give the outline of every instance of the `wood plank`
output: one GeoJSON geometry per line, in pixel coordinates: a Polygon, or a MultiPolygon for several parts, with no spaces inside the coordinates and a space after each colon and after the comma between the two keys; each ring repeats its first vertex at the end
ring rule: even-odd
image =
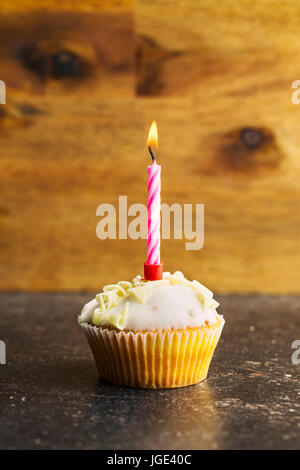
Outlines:
{"type": "Polygon", "coordinates": [[[59,11],[56,3],[49,1],[43,13],[29,11],[19,16],[6,11],[0,20],[0,76],[8,83],[8,104],[0,107],[0,177],[3,197],[0,206],[1,290],[97,290],[105,283],[128,278],[142,271],[146,251],[145,240],[97,240],[95,207],[104,202],[117,204],[119,195],[128,194],[128,203],[146,202],[146,168],[149,158],[145,146],[146,133],[152,119],[158,120],[160,147],[159,160],[163,167],[163,202],[205,203],[205,245],[201,251],[185,251],[184,240],[162,241],[162,256],[167,271],[181,269],[187,276],[201,280],[217,292],[299,292],[300,255],[299,248],[300,107],[291,103],[291,82],[299,77],[300,50],[297,26],[300,8],[296,3],[275,2],[278,8],[270,9],[271,2],[264,0],[258,5],[246,0],[243,7],[232,0],[218,5],[214,2],[139,0],[133,10],[103,11],[103,5],[90,12],[79,10],[59,11]],[[37,44],[37,63],[46,56],[46,63],[55,51],[70,50],[86,65],[85,73],[61,80],[53,77],[51,67],[41,76],[39,67],[30,69],[19,51],[24,51],[24,36],[27,44],[37,44]],[[138,34],[137,76],[134,72],[135,34],[138,34]]]}

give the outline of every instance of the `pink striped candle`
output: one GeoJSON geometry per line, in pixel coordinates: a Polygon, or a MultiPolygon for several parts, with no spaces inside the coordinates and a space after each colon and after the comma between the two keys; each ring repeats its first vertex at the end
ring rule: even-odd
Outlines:
{"type": "Polygon", "coordinates": [[[152,280],[157,280],[162,279],[162,265],[160,262],[160,211],[161,201],[160,197],[161,189],[161,166],[157,164],[152,149],[153,146],[157,148],[157,126],[155,121],[153,121],[148,134],[148,147],[153,161],[152,165],[148,167],[148,229],[147,252],[147,261],[144,268],[145,279],[152,280]]]}
{"type": "Polygon", "coordinates": [[[160,197],[161,187],[161,166],[157,164],[155,160],[154,160],[151,166],[148,167],[148,205],[147,203],[148,211],[148,229],[147,252],[147,264],[160,264],[160,209],[161,201],[160,197]]]}

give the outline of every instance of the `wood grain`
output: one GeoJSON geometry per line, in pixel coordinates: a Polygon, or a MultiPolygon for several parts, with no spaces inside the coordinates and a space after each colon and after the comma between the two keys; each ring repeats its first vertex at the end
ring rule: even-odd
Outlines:
{"type": "Polygon", "coordinates": [[[198,279],[217,292],[299,292],[300,257],[299,252],[300,107],[291,103],[291,83],[300,76],[300,46],[297,26],[300,19],[300,6],[297,2],[271,1],[251,2],[178,0],[123,2],[57,2],[50,0],[43,2],[43,9],[36,9],[33,2],[20,1],[0,4],[0,78],[7,83],[7,104],[0,107],[0,171],[2,196],[0,206],[1,290],[97,290],[105,283],[131,277],[142,270],[146,252],[145,240],[97,240],[96,235],[96,207],[104,202],[117,204],[119,195],[128,194],[128,203],[146,202],[146,167],[149,159],[145,146],[145,137],[152,118],[158,120],[160,144],[159,160],[163,167],[163,202],[205,203],[205,245],[201,251],[185,251],[184,240],[162,241],[162,255],[167,271],[181,269],[187,276],[198,279]]]}

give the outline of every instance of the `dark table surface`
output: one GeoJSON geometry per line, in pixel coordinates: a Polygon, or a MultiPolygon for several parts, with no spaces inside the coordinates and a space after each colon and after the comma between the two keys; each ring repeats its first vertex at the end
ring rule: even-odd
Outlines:
{"type": "Polygon", "coordinates": [[[147,390],[123,388],[100,382],[87,342],[76,321],[76,315],[83,303],[91,298],[92,294],[35,294],[8,293],[0,295],[0,339],[6,342],[7,364],[0,365],[0,449],[245,449],[257,449],[300,448],[300,365],[292,365],[292,342],[300,338],[300,297],[277,296],[217,296],[226,321],[222,336],[211,365],[208,379],[201,384],[174,390],[147,390]]]}

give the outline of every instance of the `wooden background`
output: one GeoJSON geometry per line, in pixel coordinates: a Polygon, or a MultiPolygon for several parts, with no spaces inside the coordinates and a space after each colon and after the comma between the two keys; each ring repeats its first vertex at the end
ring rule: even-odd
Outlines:
{"type": "Polygon", "coordinates": [[[300,107],[291,103],[291,83],[300,77],[300,1],[253,0],[157,0],[115,1],[0,0],[0,78],[7,83],[7,105],[0,105],[0,166],[1,188],[0,215],[0,281],[2,290],[97,290],[105,283],[129,278],[142,271],[146,252],[145,240],[100,240],[96,238],[96,207],[103,202],[117,204],[119,195],[128,195],[129,203],[146,201],[146,167],[149,162],[145,142],[149,125],[154,118],[159,124],[160,162],[163,166],[163,202],[205,203],[205,245],[201,251],[185,251],[184,240],[163,241],[162,255],[166,270],[180,269],[189,277],[198,279],[217,292],[300,292],[300,203],[300,107]]]}

